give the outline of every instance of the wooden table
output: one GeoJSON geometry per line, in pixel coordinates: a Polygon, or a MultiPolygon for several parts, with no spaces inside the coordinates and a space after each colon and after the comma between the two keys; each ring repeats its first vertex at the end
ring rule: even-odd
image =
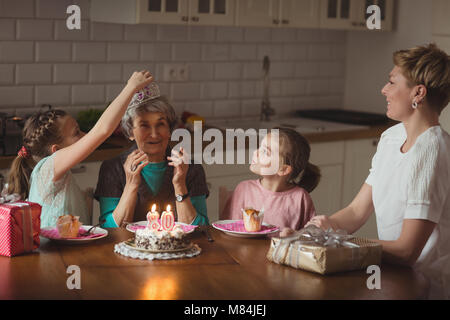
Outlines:
{"type": "Polygon", "coordinates": [[[41,238],[41,248],[34,253],[10,258],[0,256],[0,299],[190,299],[231,299],[286,300],[309,299],[416,299],[425,297],[427,285],[423,277],[408,268],[385,265],[381,265],[381,289],[368,290],[366,283],[369,276],[364,270],[324,276],[268,262],[266,255],[271,242],[267,238],[247,239],[232,237],[211,228],[211,233],[216,242],[208,242],[202,233],[195,231],[191,236],[193,241],[202,248],[202,253],[197,257],[178,260],[156,260],[152,261],[132,259],[113,252],[114,244],[132,237],[132,234],[124,229],[108,229],[109,233],[108,237],[83,245],[63,245],[41,238]],[[69,276],[66,269],[71,265],[78,265],[81,271],[81,289],[68,290],[66,283],[69,276]]]}

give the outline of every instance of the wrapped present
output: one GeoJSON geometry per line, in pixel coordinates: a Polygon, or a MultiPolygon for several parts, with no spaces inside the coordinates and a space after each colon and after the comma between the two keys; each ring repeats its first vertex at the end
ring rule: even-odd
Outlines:
{"type": "Polygon", "coordinates": [[[287,238],[272,238],[270,248],[267,254],[267,258],[273,262],[290,266],[295,268],[322,274],[327,274],[346,271],[364,269],[371,265],[379,265],[381,261],[382,249],[381,245],[367,239],[354,237],[342,231],[335,231],[330,229],[326,231],[311,225],[287,238]]]}
{"type": "Polygon", "coordinates": [[[41,207],[39,204],[25,201],[19,201],[21,202],[5,203],[0,204],[0,255],[7,256],[9,257],[32,251],[38,248],[40,244],[40,240],[39,236],[40,232],[40,223],[41,207]]]}

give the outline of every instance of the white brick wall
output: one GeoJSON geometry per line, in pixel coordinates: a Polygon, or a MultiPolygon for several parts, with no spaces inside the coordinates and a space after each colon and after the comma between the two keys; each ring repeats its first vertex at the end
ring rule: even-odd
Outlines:
{"type": "Polygon", "coordinates": [[[103,107],[117,96],[133,71],[148,69],[154,74],[162,92],[170,98],[177,112],[185,110],[197,113],[209,118],[223,117],[258,116],[263,93],[262,72],[262,60],[266,54],[271,59],[270,80],[270,92],[272,104],[278,114],[302,108],[342,107],[344,87],[346,31],[299,29],[183,26],[142,24],[130,25],[92,22],[89,18],[89,0],[0,0],[0,111],[15,111],[19,114],[38,108],[40,104],[49,103],[75,113],[89,107],[103,107]],[[188,82],[163,82],[164,66],[169,64],[186,65],[189,71],[188,82]],[[67,30],[66,25],[66,7],[71,4],[81,5],[82,30],[67,30]]]}

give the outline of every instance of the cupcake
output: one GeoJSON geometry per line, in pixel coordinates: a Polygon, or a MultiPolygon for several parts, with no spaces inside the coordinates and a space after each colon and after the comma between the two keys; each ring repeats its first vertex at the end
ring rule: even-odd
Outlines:
{"type": "Polygon", "coordinates": [[[79,216],[73,216],[69,214],[58,217],[56,225],[59,234],[61,238],[76,238],[78,235],[79,230],[81,226],[81,222],[79,220],[79,216]]]}
{"type": "Polygon", "coordinates": [[[242,209],[243,215],[244,226],[247,232],[257,232],[261,230],[261,227],[263,219],[264,214],[263,209],[259,211],[256,210],[252,208],[244,208],[246,209],[242,209]]]}

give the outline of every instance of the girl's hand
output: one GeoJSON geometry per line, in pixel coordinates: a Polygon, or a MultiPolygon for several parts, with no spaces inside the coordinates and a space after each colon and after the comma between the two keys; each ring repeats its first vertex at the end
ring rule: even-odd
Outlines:
{"type": "Polygon", "coordinates": [[[124,169],[126,176],[126,185],[133,187],[139,187],[141,180],[141,176],[140,174],[143,168],[149,163],[147,155],[143,152],[138,149],[129,154],[124,164],[124,169]]]}
{"type": "Polygon", "coordinates": [[[314,225],[324,230],[329,230],[327,229],[331,228],[334,230],[336,230],[335,226],[333,226],[331,221],[328,216],[324,215],[318,215],[320,216],[315,216],[304,226],[306,227],[309,225],[314,225]]]}
{"type": "Polygon", "coordinates": [[[186,181],[186,177],[189,166],[189,161],[188,156],[183,148],[180,148],[180,151],[172,150],[172,156],[167,158],[170,162],[167,164],[174,167],[174,173],[173,177],[172,182],[175,188],[185,186],[186,181]]]}
{"type": "Polygon", "coordinates": [[[293,229],[289,228],[283,228],[279,235],[279,237],[284,238],[282,237],[287,237],[291,235],[295,232],[293,229]]]}
{"type": "Polygon", "coordinates": [[[127,83],[127,85],[131,86],[135,91],[139,91],[153,81],[153,77],[149,71],[144,70],[139,72],[134,72],[129,79],[127,83]]]}

